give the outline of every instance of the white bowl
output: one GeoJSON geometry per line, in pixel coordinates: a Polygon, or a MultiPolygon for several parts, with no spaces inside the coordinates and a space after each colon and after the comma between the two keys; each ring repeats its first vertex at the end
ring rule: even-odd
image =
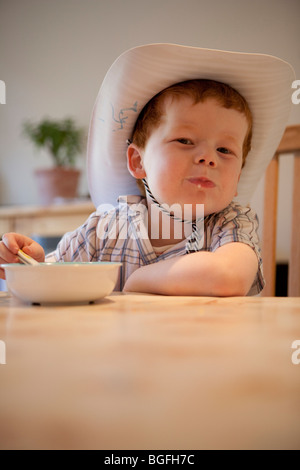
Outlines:
{"type": "Polygon", "coordinates": [[[0,267],[5,268],[6,281],[8,290],[16,297],[25,302],[34,303],[77,303],[82,302],[86,303],[95,301],[109,295],[115,287],[118,277],[119,269],[122,264],[118,263],[93,262],[89,263],[77,263],[44,263],[34,266],[19,264],[5,264],[0,267]]]}

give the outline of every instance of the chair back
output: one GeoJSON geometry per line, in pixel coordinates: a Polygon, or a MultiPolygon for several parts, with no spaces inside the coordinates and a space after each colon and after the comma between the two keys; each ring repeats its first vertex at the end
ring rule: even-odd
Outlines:
{"type": "Polygon", "coordinates": [[[292,125],[287,127],[281,141],[275,154],[267,169],[265,177],[264,210],[262,244],[262,251],[264,266],[264,273],[266,281],[266,286],[263,291],[262,296],[275,296],[276,271],[276,239],[277,217],[279,157],[292,153],[294,157],[293,196],[291,240],[288,275],[288,296],[296,297],[300,295],[300,125],[292,125]]]}

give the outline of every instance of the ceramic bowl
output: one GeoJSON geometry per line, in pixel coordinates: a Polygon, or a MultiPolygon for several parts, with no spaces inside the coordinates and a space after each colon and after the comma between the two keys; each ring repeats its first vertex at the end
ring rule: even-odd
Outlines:
{"type": "Polygon", "coordinates": [[[11,294],[24,302],[41,304],[48,303],[86,303],[93,302],[110,294],[114,289],[118,279],[118,275],[121,264],[117,263],[94,262],[90,263],[77,263],[44,263],[34,266],[19,264],[6,264],[1,266],[5,271],[7,288],[11,294]]]}

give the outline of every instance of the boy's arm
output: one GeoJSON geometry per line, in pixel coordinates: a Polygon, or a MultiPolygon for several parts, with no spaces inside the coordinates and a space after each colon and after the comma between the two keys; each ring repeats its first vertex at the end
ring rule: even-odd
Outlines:
{"type": "Polygon", "coordinates": [[[255,278],[258,267],[257,256],[251,247],[243,243],[233,242],[222,246],[214,252],[208,252],[202,251],[166,260],[142,267],[133,273],[127,281],[124,288],[124,292],[140,292],[166,295],[191,296],[242,296],[247,295],[255,278]]]}

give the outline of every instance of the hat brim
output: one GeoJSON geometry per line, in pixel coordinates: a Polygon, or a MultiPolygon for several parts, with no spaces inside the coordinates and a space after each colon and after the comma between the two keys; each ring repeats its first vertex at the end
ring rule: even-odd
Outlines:
{"type": "Polygon", "coordinates": [[[140,112],[148,101],[160,91],[176,83],[191,79],[211,79],[228,84],[237,90],[247,100],[253,116],[253,128],[252,147],[247,157],[238,186],[238,201],[242,204],[248,204],[258,183],[275,152],[287,124],[291,106],[291,85],[295,78],[294,70],[287,62],[269,55],[244,53],[215,50],[169,44],[151,44],[134,48],[124,53],[116,60],[108,71],[100,89],[93,111],[90,124],[87,153],[88,165],[88,180],[91,197],[96,207],[106,202],[115,205],[119,195],[139,194],[135,179],[128,172],[126,159],[127,141],[131,136],[134,125],[140,112]]]}

